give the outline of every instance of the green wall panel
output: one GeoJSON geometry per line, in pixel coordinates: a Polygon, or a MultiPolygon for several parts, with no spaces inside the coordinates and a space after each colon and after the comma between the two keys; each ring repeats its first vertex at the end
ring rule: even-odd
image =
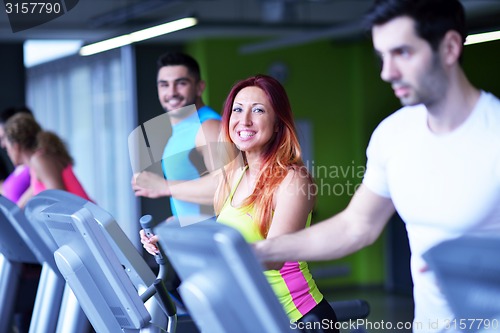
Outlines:
{"type": "MultiPolygon", "coordinates": [[[[379,74],[380,68],[369,40],[346,42],[333,42],[328,40],[277,50],[244,55],[239,52],[240,46],[258,41],[259,39],[200,39],[187,44],[185,50],[199,60],[207,86],[205,97],[206,102],[220,112],[224,101],[230,88],[236,81],[258,73],[268,73],[272,64],[279,63],[286,66],[286,77],[283,83],[289,95],[296,120],[307,120],[312,126],[313,162],[309,165],[315,175],[319,193],[314,215],[314,222],[321,221],[344,209],[354,191],[354,185],[360,182],[366,160],[365,152],[371,133],[380,121],[400,107],[399,101],[395,98],[389,84],[382,81],[379,74]]],[[[320,280],[320,286],[361,285],[384,284],[386,259],[385,246],[388,237],[384,234],[375,244],[346,258],[330,262],[310,263],[314,270],[334,266],[349,267],[350,275],[320,280]]],[[[500,53],[500,41],[465,47],[464,67],[473,83],[500,96],[498,57],[500,53]]]]}

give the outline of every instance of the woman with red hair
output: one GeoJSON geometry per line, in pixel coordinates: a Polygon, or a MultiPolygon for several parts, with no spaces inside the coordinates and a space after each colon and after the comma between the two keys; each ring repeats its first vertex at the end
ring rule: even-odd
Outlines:
{"type": "MultiPolygon", "coordinates": [[[[225,102],[221,122],[220,147],[225,148],[228,162],[224,166],[220,182],[214,197],[214,204],[218,222],[237,229],[249,243],[297,231],[309,227],[317,190],[312,178],[302,160],[289,100],[284,88],[276,79],[265,75],[257,75],[236,83],[231,90],[225,102]]],[[[317,322],[324,332],[338,332],[336,314],[317,287],[306,262],[295,262],[273,263],[264,273],[290,320],[291,328],[309,327],[304,323],[317,322]]],[[[148,252],[154,255],[158,250],[155,244],[159,237],[153,236],[149,239],[141,229],[141,241],[148,252]]]]}
{"type": "MultiPolygon", "coordinates": [[[[217,189],[214,203],[218,222],[228,225],[238,230],[249,243],[293,232],[308,227],[311,222],[311,214],[315,200],[315,193],[313,180],[302,160],[289,99],[282,85],[274,78],[264,75],[257,75],[238,82],[231,90],[224,105],[221,128],[221,141],[230,143],[241,152],[242,159],[233,159],[225,168],[226,176],[217,189]]],[[[339,331],[335,328],[336,318],[335,313],[318,289],[310,273],[306,262],[275,263],[264,272],[275,293],[283,306],[292,323],[303,321],[307,315],[315,315],[315,321],[329,325],[322,325],[324,332],[339,331]]]]}

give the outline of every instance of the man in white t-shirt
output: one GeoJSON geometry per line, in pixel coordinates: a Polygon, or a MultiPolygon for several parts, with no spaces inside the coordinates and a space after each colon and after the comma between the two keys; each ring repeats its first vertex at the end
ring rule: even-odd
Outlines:
{"type": "Polygon", "coordinates": [[[471,85],[461,67],[460,60],[466,35],[464,9],[458,0],[377,0],[367,19],[371,29],[374,48],[382,62],[381,78],[390,84],[404,107],[385,119],[374,131],[367,150],[367,168],[362,184],[345,210],[325,221],[297,233],[266,240],[255,245],[256,253],[264,261],[303,260],[307,261],[339,258],[354,252],[372,243],[378,238],[390,217],[397,211],[406,225],[412,254],[411,269],[414,285],[415,317],[414,332],[437,332],[454,330],[453,315],[422,255],[426,250],[443,241],[463,235],[500,235],[500,102],[498,98],[471,85]]]}

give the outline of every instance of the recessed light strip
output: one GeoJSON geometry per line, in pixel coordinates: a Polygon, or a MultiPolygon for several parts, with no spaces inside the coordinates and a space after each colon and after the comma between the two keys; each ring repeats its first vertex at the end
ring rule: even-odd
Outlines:
{"type": "Polygon", "coordinates": [[[197,19],[192,17],[188,17],[141,30],[128,34],[84,46],[80,50],[79,54],[82,56],[87,56],[137,42],[152,38],[169,33],[191,27],[197,24],[197,19]]]}
{"type": "Polygon", "coordinates": [[[464,45],[468,45],[485,42],[496,40],[500,39],[500,31],[492,31],[494,32],[478,33],[480,34],[469,35],[466,39],[464,45]]]}

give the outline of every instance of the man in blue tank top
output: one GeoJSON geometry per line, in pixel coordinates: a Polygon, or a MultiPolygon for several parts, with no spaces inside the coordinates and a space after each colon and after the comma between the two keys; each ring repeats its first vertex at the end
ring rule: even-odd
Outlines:
{"type": "Polygon", "coordinates": [[[196,60],[190,56],[182,53],[167,53],[160,56],[158,60],[157,89],[160,103],[168,116],[172,127],[172,135],[168,140],[163,153],[162,162],[162,168],[164,179],[149,171],[144,171],[134,177],[132,183],[136,196],[155,198],[169,195],[173,215],[179,218],[204,215],[213,215],[213,194],[216,188],[207,182],[207,188],[202,188],[198,185],[177,187],[176,184],[199,178],[203,175],[213,170],[213,163],[210,154],[209,144],[217,143],[220,125],[220,115],[204,103],[201,97],[207,83],[201,79],[199,66],[196,60]]]}

